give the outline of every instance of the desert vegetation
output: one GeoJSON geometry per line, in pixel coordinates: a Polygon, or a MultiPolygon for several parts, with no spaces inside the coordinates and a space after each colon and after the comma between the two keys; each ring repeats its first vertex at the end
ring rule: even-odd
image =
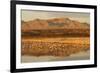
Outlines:
{"type": "Polygon", "coordinates": [[[45,55],[46,57],[46,55],[53,56],[69,56],[71,54],[77,53],[77,52],[89,50],[90,46],[89,48],[90,45],[89,44],[89,38],[69,38],[63,39],[65,38],[61,39],[63,38],[58,38],[54,39],[53,37],[50,41],[50,38],[45,39],[41,38],[43,39],[38,39],[38,41],[35,37],[34,39],[23,39],[22,42],[22,46],[23,44],[22,49],[22,55],[28,55],[41,56],[45,55]]]}

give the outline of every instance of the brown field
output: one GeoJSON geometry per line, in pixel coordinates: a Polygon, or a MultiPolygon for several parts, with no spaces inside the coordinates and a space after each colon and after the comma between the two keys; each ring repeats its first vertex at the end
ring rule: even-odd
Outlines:
{"type": "Polygon", "coordinates": [[[22,37],[22,41],[20,42],[22,42],[22,46],[21,53],[22,55],[26,55],[39,56],[68,56],[72,54],[81,52],[82,51],[86,51],[90,49],[90,41],[89,37],[60,37],[56,38],[58,37],[52,38],[53,37],[49,38],[51,37],[47,38],[49,37],[42,38],[44,37],[39,38],[41,37],[35,38],[37,37],[33,38],[26,38],[22,37]]]}

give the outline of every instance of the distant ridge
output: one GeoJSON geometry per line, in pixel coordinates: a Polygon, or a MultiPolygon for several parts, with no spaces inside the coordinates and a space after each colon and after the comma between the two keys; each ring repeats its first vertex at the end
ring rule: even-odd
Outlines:
{"type": "Polygon", "coordinates": [[[50,29],[85,29],[89,28],[89,24],[85,23],[77,22],[79,21],[72,20],[68,18],[55,18],[53,19],[44,20],[42,19],[37,19],[30,21],[24,22],[26,21],[22,21],[22,30],[24,31],[33,30],[37,30],[50,29]]]}
{"type": "Polygon", "coordinates": [[[23,37],[24,36],[28,36],[26,35],[31,36],[29,35],[34,36],[90,36],[90,25],[87,23],[82,23],[78,21],[72,20],[68,18],[55,18],[53,19],[46,19],[48,20],[41,19],[37,19],[30,21],[24,22],[26,21],[22,21],[22,26],[21,27],[23,37]]]}

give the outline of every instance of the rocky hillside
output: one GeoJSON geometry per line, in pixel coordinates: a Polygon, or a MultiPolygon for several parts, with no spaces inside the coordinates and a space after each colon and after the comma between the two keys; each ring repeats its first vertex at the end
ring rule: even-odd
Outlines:
{"type": "Polygon", "coordinates": [[[23,21],[22,22],[22,35],[34,35],[39,36],[37,35],[41,36],[39,35],[46,36],[53,36],[51,35],[56,36],[62,35],[63,36],[67,35],[68,37],[68,35],[75,36],[75,35],[78,36],[76,35],[85,36],[89,36],[90,35],[89,31],[90,33],[90,25],[86,23],[82,23],[74,20],[72,20],[68,18],[56,18],[52,19],[45,20],[41,19],[37,19],[30,21],[27,22],[23,21]]]}

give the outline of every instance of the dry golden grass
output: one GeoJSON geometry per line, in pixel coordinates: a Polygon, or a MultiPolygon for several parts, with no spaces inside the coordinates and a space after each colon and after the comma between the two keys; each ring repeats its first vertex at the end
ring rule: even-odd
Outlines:
{"type": "Polygon", "coordinates": [[[74,43],[79,44],[89,44],[90,42],[89,37],[68,37],[64,38],[63,37],[59,38],[28,38],[26,39],[22,38],[22,42],[26,42],[24,41],[29,42],[27,41],[32,42],[34,41],[35,42],[54,42],[67,43],[71,43],[72,45],[72,43],[76,44],[74,43]]]}
{"type": "Polygon", "coordinates": [[[65,38],[28,38],[26,39],[22,38],[22,53],[21,51],[22,55],[26,55],[41,56],[45,55],[54,56],[68,56],[74,53],[77,53],[81,51],[85,51],[90,49],[90,41],[89,37],[74,37],[76,38],[72,37],[69,37],[65,38]]]}

